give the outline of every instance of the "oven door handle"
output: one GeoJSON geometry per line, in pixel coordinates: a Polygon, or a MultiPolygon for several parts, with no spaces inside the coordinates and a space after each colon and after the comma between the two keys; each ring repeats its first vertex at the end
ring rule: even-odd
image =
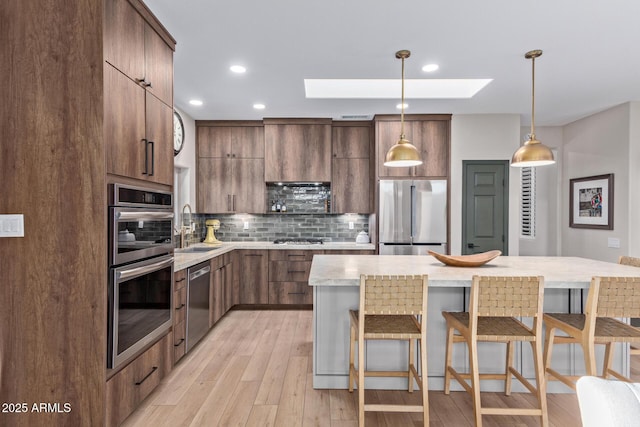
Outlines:
{"type": "Polygon", "coordinates": [[[149,273],[166,267],[172,264],[174,260],[172,257],[165,260],[155,263],[140,267],[133,268],[125,270],[122,270],[117,273],[117,280],[125,280],[129,278],[149,273]]]}
{"type": "Polygon", "coordinates": [[[174,212],[158,212],[148,211],[136,212],[124,211],[120,211],[115,213],[115,220],[131,220],[135,221],[149,219],[174,219],[174,212]]]}

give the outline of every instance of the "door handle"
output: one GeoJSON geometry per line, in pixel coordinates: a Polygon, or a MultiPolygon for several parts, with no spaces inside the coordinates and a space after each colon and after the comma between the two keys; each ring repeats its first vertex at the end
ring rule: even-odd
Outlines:
{"type": "Polygon", "coordinates": [[[471,249],[479,247],[480,246],[478,246],[473,243],[469,243],[468,242],[467,247],[471,249]]]}

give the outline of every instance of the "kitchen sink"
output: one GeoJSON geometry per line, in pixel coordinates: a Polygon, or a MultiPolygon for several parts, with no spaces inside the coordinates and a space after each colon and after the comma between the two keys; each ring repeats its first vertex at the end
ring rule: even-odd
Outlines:
{"type": "Polygon", "coordinates": [[[215,250],[220,249],[220,247],[207,247],[197,246],[193,246],[191,247],[183,248],[179,249],[175,249],[176,254],[177,253],[192,253],[203,252],[207,252],[215,250]]]}

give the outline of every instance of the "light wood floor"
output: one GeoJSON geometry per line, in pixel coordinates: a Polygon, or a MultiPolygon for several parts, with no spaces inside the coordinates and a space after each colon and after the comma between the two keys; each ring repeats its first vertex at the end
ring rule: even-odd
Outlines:
{"type": "MultiPolygon", "coordinates": [[[[230,311],[214,328],[194,350],[184,357],[158,388],[123,424],[128,427],[139,426],[309,426],[336,427],[357,426],[357,393],[350,393],[346,390],[314,390],[312,386],[312,311],[230,311]]],[[[453,392],[448,397],[440,391],[431,391],[429,395],[431,426],[473,426],[472,400],[466,392],[453,392]]],[[[552,426],[580,426],[578,403],[574,394],[548,394],[549,419],[552,426]]],[[[421,416],[414,414],[369,413],[366,417],[366,426],[422,426],[421,416]]],[[[510,398],[499,393],[482,393],[488,405],[533,407],[535,401],[527,394],[514,393],[510,398]]],[[[403,391],[378,391],[366,390],[366,400],[371,403],[379,400],[387,402],[419,402],[419,393],[410,394],[403,391]]],[[[484,416],[484,426],[539,426],[538,417],[484,416]]],[[[636,356],[631,370],[636,375],[640,375],[640,357],[636,356]]]]}

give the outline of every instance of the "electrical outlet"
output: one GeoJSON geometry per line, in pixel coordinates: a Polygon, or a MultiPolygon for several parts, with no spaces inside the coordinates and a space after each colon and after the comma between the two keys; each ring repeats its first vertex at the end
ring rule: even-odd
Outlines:
{"type": "Polygon", "coordinates": [[[243,228],[244,230],[248,230],[249,228],[249,222],[247,221],[244,222],[244,226],[243,228]]]}
{"type": "Polygon", "coordinates": [[[609,237],[608,240],[608,247],[611,248],[620,248],[620,240],[619,238],[615,238],[609,237]]]}
{"type": "Polygon", "coordinates": [[[24,237],[24,215],[20,214],[15,215],[0,215],[0,237],[24,237]]]}
{"type": "Polygon", "coordinates": [[[355,222],[351,221],[349,223],[349,229],[352,230],[354,229],[354,223],[355,222]]]}

